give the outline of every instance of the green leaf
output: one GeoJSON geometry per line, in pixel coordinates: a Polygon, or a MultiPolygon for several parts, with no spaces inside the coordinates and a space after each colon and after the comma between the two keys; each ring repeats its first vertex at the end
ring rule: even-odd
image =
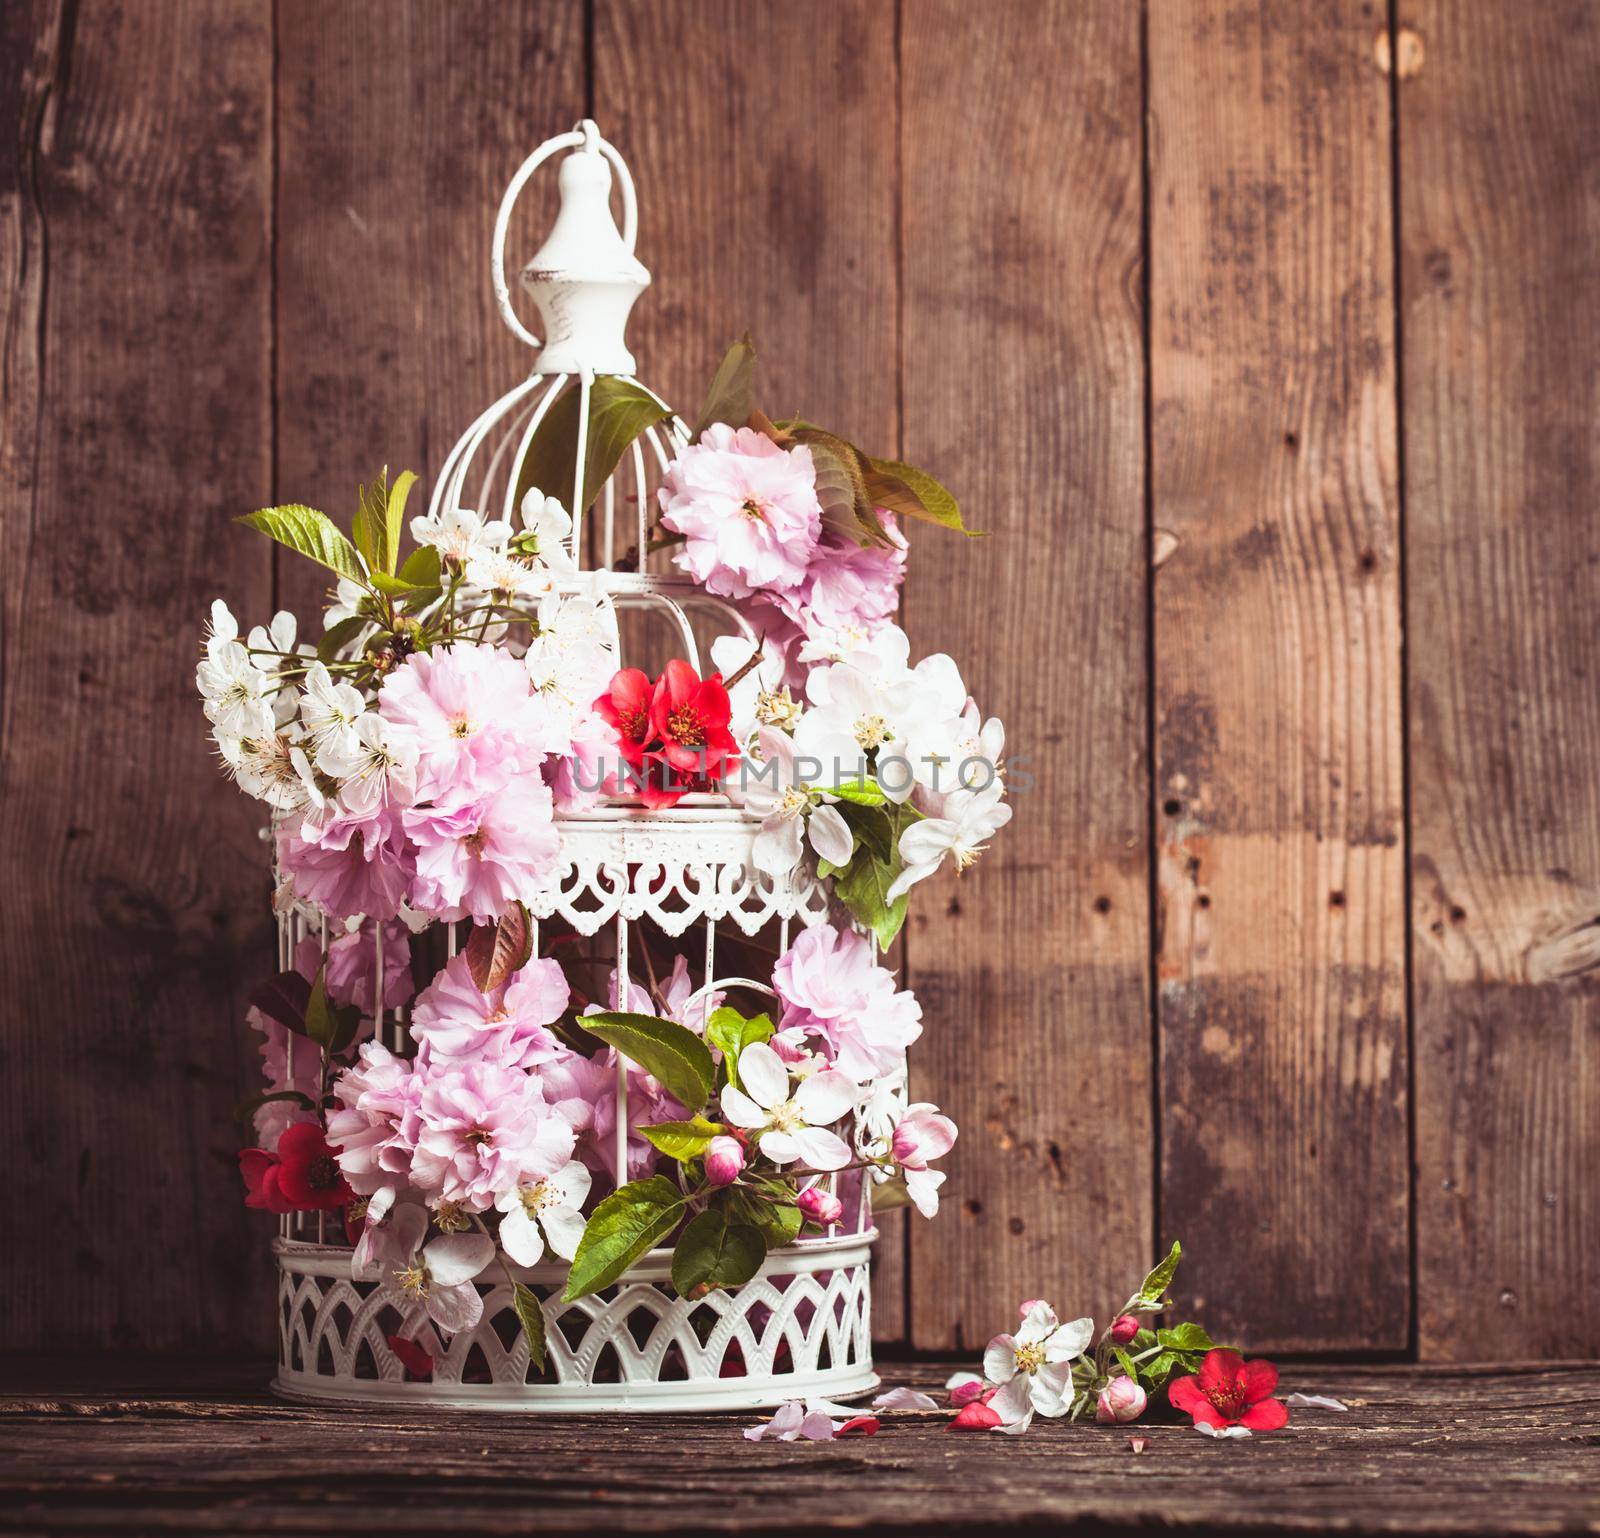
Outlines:
{"type": "Polygon", "coordinates": [[[1181,1257],[1181,1245],[1175,1241],[1168,1256],[1146,1275],[1137,1292],[1133,1306],[1143,1310],[1158,1310],[1162,1305],[1162,1299],[1174,1276],[1181,1257]]]}
{"type": "Polygon", "coordinates": [[[670,1178],[659,1175],[627,1184],[600,1202],[588,1221],[574,1258],[562,1299],[569,1302],[614,1283],[630,1265],[672,1230],[679,1220],[688,1196],[670,1178]]]}
{"type": "Polygon", "coordinates": [[[464,948],[469,975],[480,992],[487,994],[502,986],[526,965],[532,955],[532,923],[526,906],[518,900],[492,925],[475,924],[464,948]]]}
{"type": "Polygon", "coordinates": [[[900,873],[901,866],[897,853],[894,864],[886,864],[864,848],[857,852],[846,872],[835,878],[834,893],[856,920],[874,934],[880,947],[886,949],[893,941],[903,924],[908,909],[909,893],[902,893],[892,904],[887,901],[888,891],[900,873]]]}
{"type": "Polygon", "coordinates": [[[692,1219],[682,1231],[672,1259],[672,1282],[680,1297],[687,1299],[720,1288],[740,1286],[755,1276],[766,1256],[766,1241],[756,1227],[742,1223],[729,1223],[721,1212],[709,1208],[692,1219]]]}
{"type": "Polygon", "coordinates": [[[1112,1352],[1126,1376],[1135,1381],[1139,1381],[1140,1375],[1139,1368],[1128,1351],[1123,1347],[1113,1345],[1112,1352]]]}
{"type": "Polygon", "coordinates": [[[335,659],[341,651],[371,626],[372,621],[361,615],[353,615],[337,622],[326,630],[318,643],[317,654],[319,660],[326,663],[335,659]]]}
{"type": "Polygon", "coordinates": [[[1195,1323],[1187,1322],[1169,1328],[1158,1329],[1156,1333],[1158,1343],[1168,1349],[1185,1352],[1206,1352],[1214,1348],[1214,1343],[1204,1328],[1195,1323]]]}
{"type": "Polygon", "coordinates": [[[826,787],[827,793],[849,803],[866,806],[882,806],[888,798],[875,779],[867,777],[859,780],[849,780],[826,787]]]}
{"type": "Polygon", "coordinates": [[[265,1091],[252,1095],[241,1101],[234,1107],[234,1117],[241,1122],[247,1122],[261,1106],[274,1102],[295,1101],[304,1110],[316,1110],[313,1101],[303,1093],[294,1090],[265,1091]]]}
{"type": "Polygon", "coordinates": [[[320,968],[312,984],[305,1009],[304,1028],[308,1037],[330,1055],[340,1052],[353,1041],[360,1024],[360,1011],[352,1007],[335,1007],[326,995],[325,966],[320,968]]]}
{"type": "Polygon", "coordinates": [[[746,1045],[770,1040],[775,1030],[770,1017],[764,1013],[748,1019],[729,1006],[723,1006],[712,1012],[706,1026],[706,1038],[722,1055],[728,1083],[739,1089],[736,1061],[746,1045]]]}
{"type": "Polygon", "coordinates": [[[769,1250],[783,1248],[798,1236],[803,1223],[803,1217],[797,1205],[790,1201],[765,1201],[743,1190],[730,1189],[723,1194],[727,1209],[737,1220],[749,1224],[761,1233],[769,1250]]]}
{"type": "Polygon", "coordinates": [[[650,1143],[667,1156],[681,1163],[703,1155],[713,1138],[725,1134],[726,1128],[699,1115],[688,1121],[667,1121],[643,1126],[638,1129],[650,1143]]]}
{"type": "Polygon", "coordinates": [[[384,559],[385,528],[385,511],[387,503],[387,466],[371,486],[358,486],[356,510],[352,522],[351,531],[354,544],[374,574],[390,569],[384,559]]]}
{"type": "Polygon", "coordinates": [[[983,537],[980,533],[966,528],[955,498],[940,482],[925,472],[903,463],[869,458],[866,479],[868,492],[878,506],[899,514],[915,517],[973,537],[983,537]]]}
{"type": "MultiPolygon", "coordinates": [[[[586,509],[596,497],[630,444],[646,429],[671,415],[633,380],[603,374],[593,381],[585,456],[584,487],[581,508],[586,509]]],[[[552,404],[534,436],[519,471],[513,504],[519,507],[527,490],[535,488],[568,504],[573,496],[580,390],[575,384],[552,404]]]]}
{"type": "Polygon", "coordinates": [[[739,428],[747,422],[753,409],[753,383],[756,354],[747,332],[742,339],[728,350],[718,367],[693,432],[693,441],[697,441],[710,424],[720,422],[739,428]]]}
{"type": "Polygon", "coordinates": [[[438,549],[433,546],[418,546],[400,568],[399,577],[413,588],[439,588],[441,584],[441,562],[438,549]]]}
{"type": "Polygon", "coordinates": [[[520,1283],[514,1283],[514,1308],[528,1343],[531,1361],[541,1372],[546,1364],[546,1330],[542,1307],[538,1298],[529,1288],[520,1283]]]}
{"type": "Polygon", "coordinates": [[[385,512],[384,568],[393,573],[398,562],[399,551],[404,529],[405,510],[410,493],[417,479],[413,472],[403,471],[396,479],[389,491],[385,512]]]}
{"type": "Polygon", "coordinates": [[[325,514],[299,503],[257,510],[234,520],[265,533],[278,542],[342,576],[366,585],[367,578],[356,550],[349,540],[325,514]]]}
{"type": "Polygon", "coordinates": [[[873,1213],[886,1212],[908,1205],[910,1200],[902,1175],[897,1174],[885,1181],[872,1183],[869,1190],[870,1208],[873,1213]]]}
{"type": "Polygon", "coordinates": [[[715,1065],[709,1049],[698,1035],[675,1022],[643,1014],[623,1012],[605,1012],[583,1016],[583,1027],[606,1042],[658,1079],[664,1088],[690,1112],[698,1111],[710,1096],[715,1080],[715,1065]]]}

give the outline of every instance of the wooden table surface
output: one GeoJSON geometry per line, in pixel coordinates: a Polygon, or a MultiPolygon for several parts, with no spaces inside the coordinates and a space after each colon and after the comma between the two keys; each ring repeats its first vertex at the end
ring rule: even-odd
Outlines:
{"type": "MultiPolygon", "coordinates": [[[[748,1443],[739,1433],[755,1415],[558,1417],[315,1409],[275,1401],[266,1391],[264,1364],[13,1360],[0,1363],[0,1533],[310,1533],[709,1532],[817,1533],[837,1530],[989,1532],[1133,1532],[1551,1533],[1600,1531],[1600,1365],[1438,1368],[1307,1365],[1284,1370],[1283,1390],[1336,1394],[1349,1411],[1297,1410],[1284,1432],[1220,1443],[1170,1421],[1123,1428],[1038,1423],[1025,1437],[947,1433],[948,1412],[886,1414],[880,1435],[825,1444],[748,1443]],[[1130,1449],[1130,1432],[1149,1438],[1142,1454],[1130,1449]]],[[[936,1389],[959,1363],[886,1363],[884,1382],[936,1389]]]]}

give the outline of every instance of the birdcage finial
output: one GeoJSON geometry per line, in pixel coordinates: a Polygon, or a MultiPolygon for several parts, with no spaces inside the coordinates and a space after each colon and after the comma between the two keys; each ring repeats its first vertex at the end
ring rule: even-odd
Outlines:
{"type": "Polygon", "coordinates": [[[570,132],[547,141],[519,168],[504,196],[496,223],[492,259],[493,284],[501,314],[516,335],[541,351],[535,367],[541,374],[634,374],[636,365],[623,336],[632,306],[650,281],[650,274],[633,254],[638,225],[633,181],[619,153],[601,136],[594,121],[586,119],[570,132]],[[504,248],[512,207],[534,170],[562,149],[574,151],[561,160],[558,177],[560,204],[555,223],[540,250],[522,269],[522,283],[540,312],[545,334],[542,342],[525,327],[513,309],[505,273],[504,248]],[[619,233],[610,206],[613,168],[621,184],[624,228],[619,233]]]}

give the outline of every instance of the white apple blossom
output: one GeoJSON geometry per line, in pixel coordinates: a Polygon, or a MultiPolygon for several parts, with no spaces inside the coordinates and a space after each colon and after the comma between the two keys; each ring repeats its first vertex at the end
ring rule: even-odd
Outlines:
{"type": "Polygon", "coordinates": [[[941,816],[925,818],[902,830],[898,848],[904,867],[885,898],[890,905],[917,883],[936,873],[946,857],[952,858],[958,873],[969,867],[986,846],[987,840],[1011,819],[1012,808],[1002,800],[1002,787],[998,781],[984,791],[954,790],[944,798],[941,816]]]}
{"type": "Polygon", "coordinates": [[[485,1234],[472,1232],[442,1234],[402,1267],[395,1268],[391,1273],[397,1286],[408,1299],[419,1301],[435,1324],[448,1334],[474,1328],[482,1318],[483,1303],[472,1281],[494,1255],[494,1242],[485,1234]]]}
{"type": "Polygon", "coordinates": [[[785,682],[788,667],[783,648],[770,638],[763,638],[758,645],[742,634],[729,634],[714,639],[709,650],[715,668],[725,681],[743,673],[728,689],[730,705],[730,731],[743,747],[761,725],[792,731],[802,714],[803,704],[793,698],[785,682]],[[757,653],[760,659],[748,672],[742,672],[757,653]]]}
{"type": "Polygon", "coordinates": [[[788,1068],[769,1044],[757,1042],[746,1046],[737,1058],[738,1077],[743,1089],[726,1084],[720,1094],[723,1117],[734,1126],[755,1133],[761,1153],[779,1166],[802,1160],[814,1170],[841,1169],[851,1161],[851,1149],[839,1135],[825,1129],[852,1111],[860,1091],[845,1074],[830,1069],[804,1079],[792,1093],[788,1068]]]}
{"type": "Polygon", "coordinates": [[[499,1231],[500,1243],[506,1254],[521,1266],[533,1266],[541,1260],[546,1244],[554,1255],[570,1261],[574,1256],[585,1225],[581,1208],[590,1191],[592,1176],[586,1166],[575,1160],[548,1177],[522,1185],[497,1197],[496,1207],[503,1215],[499,1231]]]}
{"type": "Polygon", "coordinates": [[[1015,1334],[999,1334],[990,1340],[983,1357],[984,1378],[999,1388],[989,1405],[1002,1418],[997,1430],[1017,1435],[1026,1430],[1035,1412],[1053,1419],[1067,1414],[1072,1398],[1071,1362],[1085,1350],[1093,1338],[1093,1319],[1081,1318],[1062,1325],[1048,1303],[1034,1301],[1015,1334]]]}
{"type": "Polygon", "coordinates": [[[772,727],[762,727],[758,734],[761,766],[742,775],[740,786],[746,808],[763,823],[753,842],[752,857],[758,869],[778,877],[792,871],[801,859],[804,832],[817,854],[837,867],[849,863],[854,846],[851,831],[836,807],[822,803],[822,792],[807,784],[802,772],[808,766],[797,762],[795,747],[787,736],[772,727]]]}

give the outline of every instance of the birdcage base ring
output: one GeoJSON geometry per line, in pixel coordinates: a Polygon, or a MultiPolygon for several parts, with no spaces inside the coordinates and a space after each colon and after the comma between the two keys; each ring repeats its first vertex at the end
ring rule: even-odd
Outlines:
{"type": "Polygon", "coordinates": [[[475,1283],[485,1303],[481,1323],[444,1343],[427,1380],[414,1379],[389,1342],[418,1333],[425,1306],[376,1273],[353,1279],[350,1248],[278,1238],[273,1244],[279,1268],[279,1365],[272,1387],[279,1396],[295,1400],[419,1405],[548,1413],[757,1410],[804,1398],[849,1399],[878,1387],[871,1354],[870,1253],[876,1230],[805,1241],[771,1252],[755,1279],[741,1287],[685,1301],[671,1289],[671,1251],[650,1252],[615,1286],[569,1304],[560,1300],[568,1269],[563,1264],[511,1269],[512,1275],[541,1298],[546,1322],[547,1369],[534,1369],[515,1310],[511,1285],[497,1265],[486,1268],[475,1283]]]}

